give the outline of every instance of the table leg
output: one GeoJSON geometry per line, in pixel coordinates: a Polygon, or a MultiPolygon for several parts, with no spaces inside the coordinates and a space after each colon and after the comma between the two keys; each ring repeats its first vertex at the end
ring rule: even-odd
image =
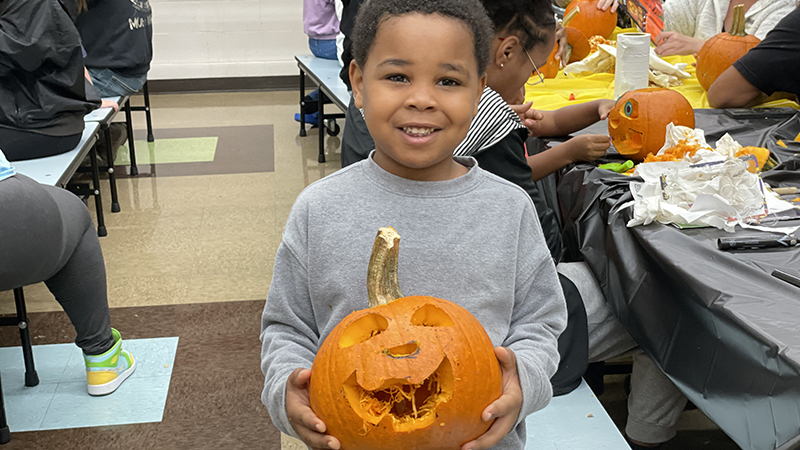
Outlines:
{"type": "Polygon", "coordinates": [[[318,163],[325,163],[324,146],[324,140],[326,131],[324,125],[324,101],[325,95],[321,89],[319,89],[318,104],[318,120],[319,142],[319,148],[318,163]]]}
{"type": "Polygon", "coordinates": [[[8,443],[11,439],[10,432],[6,419],[2,390],[2,382],[0,379],[0,445],[8,443]]]}
{"type": "Polygon", "coordinates": [[[110,189],[112,204],[111,209],[112,213],[120,212],[120,206],[118,200],[118,195],[117,191],[115,170],[113,158],[113,153],[111,137],[109,125],[108,124],[104,126],[104,135],[107,151],[107,169],[109,176],[110,189]]]}
{"type": "Polygon", "coordinates": [[[32,352],[32,344],[29,331],[29,322],[27,316],[23,292],[23,288],[16,288],[14,292],[16,307],[16,311],[25,367],[25,385],[31,387],[39,384],[39,380],[38,375],[35,369],[35,365],[32,352]]]}
{"type": "Polygon", "coordinates": [[[154,142],[154,137],[152,128],[151,113],[150,108],[149,93],[149,89],[146,81],[143,86],[144,101],[145,105],[144,110],[146,115],[147,135],[147,142],[154,142]]]}
{"type": "Polygon", "coordinates": [[[300,130],[299,135],[302,137],[306,137],[304,108],[305,106],[305,74],[302,68],[300,70],[300,130]]]}
{"type": "Polygon", "coordinates": [[[99,183],[99,172],[98,168],[96,147],[92,146],[90,153],[92,176],[92,191],[94,196],[97,216],[98,236],[102,237],[107,235],[107,231],[104,222],[104,218],[103,214],[99,183]]]}
{"type": "Polygon", "coordinates": [[[125,110],[127,130],[127,137],[129,149],[130,157],[130,175],[134,176],[138,174],[138,168],[136,162],[135,149],[133,140],[132,119],[131,114],[130,97],[125,105],[125,110]]]}

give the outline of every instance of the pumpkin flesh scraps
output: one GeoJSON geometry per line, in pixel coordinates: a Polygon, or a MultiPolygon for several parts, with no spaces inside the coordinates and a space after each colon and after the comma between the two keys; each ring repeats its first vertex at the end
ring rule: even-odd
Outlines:
{"type": "Polygon", "coordinates": [[[663,154],[659,155],[650,154],[644,159],[644,163],[654,162],[681,161],[686,156],[693,156],[700,148],[700,144],[687,144],[687,140],[680,140],[676,146],[666,149],[663,154]]]}
{"type": "Polygon", "coordinates": [[[378,389],[370,391],[361,387],[357,381],[355,371],[344,384],[343,392],[353,409],[364,421],[363,429],[366,434],[372,426],[377,426],[387,417],[394,432],[405,432],[428,427],[436,421],[436,409],[439,404],[449,401],[453,396],[455,379],[449,359],[445,358],[433,374],[418,384],[411,384],[402,379],[386,380],[378,389]]]}

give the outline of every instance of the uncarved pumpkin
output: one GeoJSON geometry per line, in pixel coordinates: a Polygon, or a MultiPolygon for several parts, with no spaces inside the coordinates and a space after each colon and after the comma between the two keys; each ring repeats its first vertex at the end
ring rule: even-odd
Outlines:
{"type": "Polygon", "coordinates": [[[539,68],[540,73],[546,78],[555,78],[558,74],[560,70],[560,63],[555,58],[559,48],[558,42],[556,42],[553,49],[548,57],[546,64],[542,67],[539,68]]]}
{"type": "Polygon", "coordinates": [[[313,364],[310,385],[311,410],[327,425],[327,433],[337,438],[345,449],[383,450],[408,449],[426,450],[455,449],[483,434],[492,423],[481,420],[482,411],[502,394],[502,375],[491,340],[476,318],[464,308],[446,300],[422,296],[403,297],[397,283],[397,260],[400,236],[390,227],[381,228],[375,241],[368,271],[369,308],[351,313],[332,330],[320,347],[313,364]]]}
{"type": "Polygon", "coordinates": [[[701,86],[707,91],[719,76],[752,48],[760,43],[760,39],[754,36],[745,34],[745,20],[743,6],[738,4],[734,9],[734,16],[730,33],[723,32],[713,36],[705,42],[698,53],[696,69],[697,77],[701,86]]]}
{"type": "Polygon", "coordinates": [[[597,35],[607,38],[612,34],[616,26],[617,20],[617,12],[611,13],[609,9],[604,11],[597,8],[598,0],[572,0],[565,10],[565,16],[575,8],[579,8],[580,12],[572,21],[570,25],[579,30],[588,38],[597,35]]]}
{"type": "Polygon", "coordinates": [[[582,60],[589,55],[591,46],[588,39],[582,32],[575,28],[570,26],[571,27],[566,27],[568,45],[571,47],[571,52],[568,61],[570,63],[582,60]]]}
{"type": "Polygon", "coordinates": [[[619,153],[635,161],[640,162],[649,154],[659,152],[665,141],[666,127],[669,123],[694,128],[695,124],[694,112],[691,105],[682,94],[676,91],[664,88],[647,88],[627,92],[619,98],[609,114],[608,130],[614,146],[619,153]]]}

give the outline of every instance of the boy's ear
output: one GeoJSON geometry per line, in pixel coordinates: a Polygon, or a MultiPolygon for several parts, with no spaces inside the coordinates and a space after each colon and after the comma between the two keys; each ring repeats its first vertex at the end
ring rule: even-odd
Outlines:
{"type": "Polygon", "coordinates": [[[511,60],[514,51],[516,51],[515,47],[521,44],[518,37],[512,34],[510,34],[501,41],[494,56],[494,61],[497,66],[503,66],[511,60]]]}
{"type": "Polygon", "coordinates": [[[487,76],[485,73],[480,79],[478,85],[478,90],[475,104],[473,112],[473,119],[477,115],[478,111],[478,106],[485,88],[487,80],[487,76]]]}
{"type": "Polygon", "coordinates": [[[357,108],[362,108],[363,106],[362,92],[363,88],[363,73],[360,67],[356,64],[355,60],[351,60],[349,68],[349,77],[351,85],[354,103],[357,108]]]}

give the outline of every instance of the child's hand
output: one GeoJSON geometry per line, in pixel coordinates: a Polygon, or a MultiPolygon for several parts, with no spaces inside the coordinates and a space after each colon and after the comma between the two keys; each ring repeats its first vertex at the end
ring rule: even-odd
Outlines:
{"type": "Polygon", "coordinates": [[[613,13],[617,10],[618,4],[618,0],[599,0],[597,4],[597,9],[604,10],[604,11],[609,9],[609,5],[611,7],[610,12],[613,13]]]}
{"type": "Polygon", "coordinates": [[[544,117],[542,113],[532,108],[532,102],[527,102],[520,105],[508,105],[512,110],[517,113],[524,126],[529,130],[532,135],[536,135],[535,130],[537,126],[537,122],[542,120],[544,117]]]}
{"type": "Polygon", "coordinates": [[[606,135],[589,135],[588,134],[574,137],[563,144],[568,146],[569,159],[573,162],[591,162],[605,155],[606,151],[610,146],[610,137],[606,135]]]}
{"type": "Polygon", "coordinates": [[[612,110],[616,103],[614,100],[607,99],[598,100],[598,114],[601,120],[605,120],[608,116],[609,112],[612,110]]]}
{"type": "Polygon", "coordinates": [[[655,51],[659,56],[680,55],[688,55],[699,52],[705,40],[689,37],[677,32],[671,31],[667,31],[659,34],[656,38],[656,46],[655,51]]]}
{"type": "Polygon", "coordinates": [[[482,420],[489,421],[496,418],[496,420],[484,434],[475,440],[463,445],[461,450],[481,450],[490,448],[502,440],[513,428],[516,423],[522,404],[522,392],[518,374],[515,355],[512,350],[504,347],[496,347],[495,353],[500,363],[503,376],[503,392],[501,397],[488,406],[482,413],[482,420]]]}
{"type": "Polygon", "coordinates": [[[294,370],[287,380],[286,397],[286,411],[293,428],[302,441],[314,449],[338,449],[342,446],[336,438],[325,434],[326,426],[314,413],[310,407],[308,386],[311,374],[311,370],[298,368],[294,370]]]}
{"type": "Polygon", "coordinates": [[[556,53],[555,58],[559,63],[560,67],[563,68],[568,62],[563,60],[566,56],[567,46],[568,48],[566,29],[561,23],[557,23],[556,28],[556,41],[558,44],[558,49],[556,53]]]}

